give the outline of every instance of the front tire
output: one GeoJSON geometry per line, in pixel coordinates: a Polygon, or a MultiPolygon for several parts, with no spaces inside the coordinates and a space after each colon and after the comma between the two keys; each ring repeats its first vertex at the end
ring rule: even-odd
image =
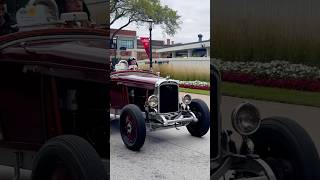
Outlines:
{"type": "Polygon", "coordinates": [[[186,126],[188,130],[191,135],[197,137],[201,137],[205,135],[208,131],[210,127],[210,112],[208,107],[206,103],[203,101],[199,99],[193,99],[189,106],[191,111],[195,114],[198,119],[198,122],[192,123],[191,123],[186,126]]]}
{"type": "Polygon", "coordinates": [[[304,129],[298,124],[292,120],[280,117],[273,117],[262,120],[261,126],[256,133],[250,136],[255,145],[255,153],[261,156],[269,165],[274,172],[278,180],[311,180],[320,179],[319,172],[319,157],[313,141],[304,129]]]}
{"type": "Polygon", "coordinates": [[[40,150],[35,158],[33,165],[32,174],[32,180],[50,180],[54,179],[65,180],[104,180],[108,179],[107,173],[99,156],[93,147],[87,141],[80,137],[72,135],[64,135],[53,138],[46,143],[40,150]]]}
{"type": "Polygon", "coordinates": [[[131,104],[129,104],[123,108],[120,117],[120,131],[122,139],[127,148],[134,151],[139,151],[140,149],[143,145],[145,141],[146,135],[146,130],[145,119],[139,107],[135,105],[131,104]]]}

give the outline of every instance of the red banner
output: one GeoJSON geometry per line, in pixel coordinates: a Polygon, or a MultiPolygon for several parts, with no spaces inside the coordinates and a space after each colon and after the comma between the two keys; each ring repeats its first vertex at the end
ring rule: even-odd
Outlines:
{"type": "Polygon", "coordinates": [[[144,37],[140,37],[140,40],[143,45],[148,56],[150,59],[150,42],[149,38],[144,37]]]}

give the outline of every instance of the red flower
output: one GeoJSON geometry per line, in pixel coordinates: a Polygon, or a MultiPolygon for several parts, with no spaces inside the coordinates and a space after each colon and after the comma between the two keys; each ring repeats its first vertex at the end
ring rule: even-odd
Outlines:
{"type": "Polygon", "coordinates": [[[243,73],[235,72],[227,72],[223,71],[222,74],[222,80],[224,81],[237,83],[244,84],[251,84],[261,86],[265,86],[282,88],[309,91],[315,91],[320,92],[320,80],[304,79],[292,79],[294,78],[286,79],[282,78],[282,79],[271,77],[265,76],[261,76],[243,73]]]}

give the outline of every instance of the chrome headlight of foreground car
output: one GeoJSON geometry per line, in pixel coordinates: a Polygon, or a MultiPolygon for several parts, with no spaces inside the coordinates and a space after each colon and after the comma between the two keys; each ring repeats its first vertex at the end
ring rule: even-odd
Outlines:
{"type": "Polygon", "coordinates": [[[182,97],[182,101],[185,105],[189,105],[192,101],[192,99],[191,95],[187,94],[182,97]]]}
{"type": "Polygon", "coordinates": [[[233,128],[240,134],[245,136],[248,135],[252,134],[256,131],[257,131],[260,126],[261,122],[259,110],[253,105],[249,103],[241,103],[238,107],[233,110],[231,117],[233,128]]]}
{"type": "Polygon", "coordinates": [[[158,101],[159,103],[158,98],[156,95],[151,95],[148,99],[148,103],[151,108],[154,108],[158,106],[158,101]]]}

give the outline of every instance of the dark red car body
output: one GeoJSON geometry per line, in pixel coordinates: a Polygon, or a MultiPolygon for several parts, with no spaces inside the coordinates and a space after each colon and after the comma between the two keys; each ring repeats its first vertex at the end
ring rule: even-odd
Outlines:
{"type": "MultiPolygon", "coordinates": [[[[108,31],[95,29],[70,29],[61,28],[57,29],[36,30],[25,32],[20,32],[0,37],[0,135],[0,149],[13,150],[19,152],[36,152],[49,139],[56,136],[66,134],[74,134],[82,137],[90,142],[102,158],[109,158],[108,147],[109,125],[108,121],[109,105],[108,92],[109,66],[107,44],[108,31]],[[72,91],[76,92],[77,102],[69,102],[68,95],[72,91]],[[76,123],[73,127],[72,122],[76,123]]],[[[7,157],[0,157],[0,164],[12,165],[12,160],[8,160],[7,157]]],[[[23,168],[31,168],[30,163],[23,168]]]]}
{"type": "Polygon", "coordinates": [[[128,94],[129,94],[128,89],[128,87],[143,89],[145,92],[145,100],[144,98],[145,102],[149,96],[152,95],[155,88],[155,85],[159,78],[158,76],[148,71],[139,71],[141,70],[133,71],[130,70],[126,71],[113,72],[110,74],[111,80],[111,86],[112,86],[110,94],[111,98],[111,107],[116,109],[120,109],[124,107],[126,105],[132,103],[134,104],[134,101],[130,100],[128,94]]]}

